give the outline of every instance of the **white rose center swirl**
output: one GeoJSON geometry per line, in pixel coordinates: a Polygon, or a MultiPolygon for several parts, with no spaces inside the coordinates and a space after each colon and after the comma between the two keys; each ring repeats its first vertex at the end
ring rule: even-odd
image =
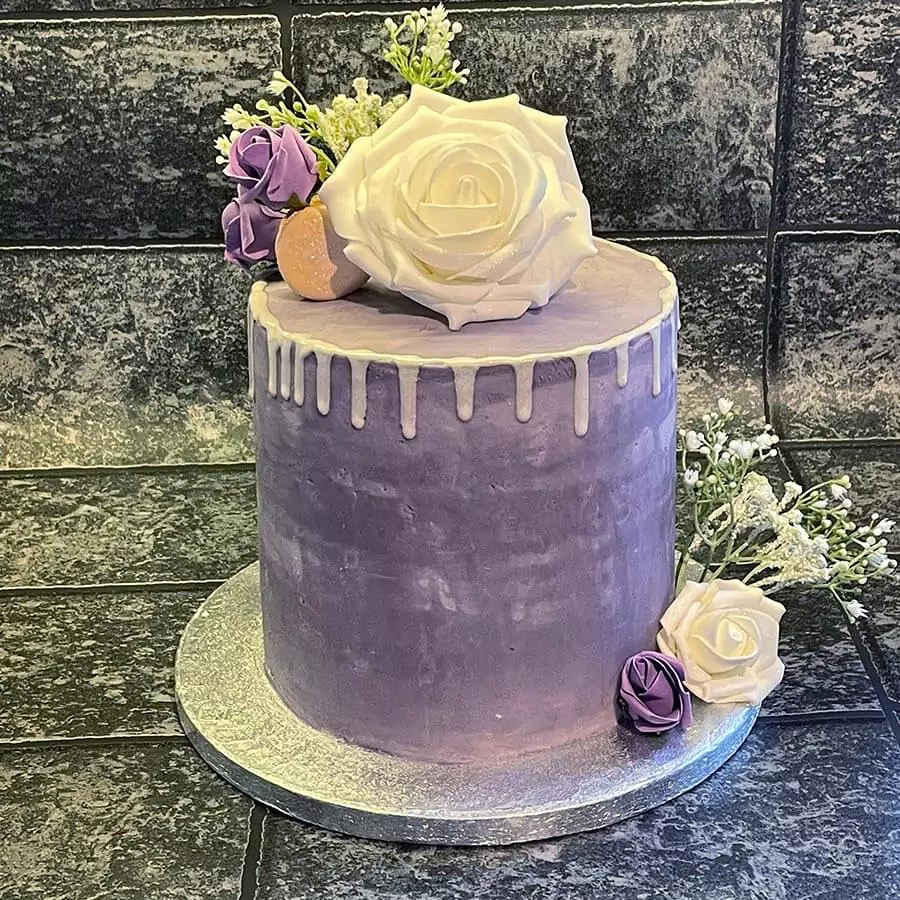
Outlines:
{"type": "Polygon", "coordinates": [[[589,212],[565,136],[565,121],[521,106],[515,96],[467,104],[421,88],[414,88],[409,102],[370,138],[357,140],[321,192],[337,232],[348,242],[346,256],[376,279],[447,316],[453,329],[473,320],[517,317],[529,308],[544,305],[583,260],[596,252],[591,235],[589,212]]]}

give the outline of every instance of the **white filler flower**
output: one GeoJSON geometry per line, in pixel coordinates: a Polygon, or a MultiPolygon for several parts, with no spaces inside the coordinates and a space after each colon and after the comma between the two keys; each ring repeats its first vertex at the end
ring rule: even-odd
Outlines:
{"type": "Polygon", "coordinates": [[[705,584],[688,581],[663,616],[657,642],[661,652],[678,658],[686,668],[685,684],[691,692],[707,702],[745,702],[757,704],[783,679],[784,665],[778,657],[779,623],[786,608],[765,596],[761,589],[746,586],[739,580],[717,580],[705,584]]]}
{"type": "Polygon", "coordinates": [[[356,140],[320,192],[337,233],[348,242],[345,256],[377,280],[445,316],[454,330],[471,321],[516,318],[530,308],[544,306],[584,259],[595,254],[589,210],[566,136],[566,120],[522,106],[515,95],[467,103],[414,84],[409,100],[375,134],[356,140]]]}

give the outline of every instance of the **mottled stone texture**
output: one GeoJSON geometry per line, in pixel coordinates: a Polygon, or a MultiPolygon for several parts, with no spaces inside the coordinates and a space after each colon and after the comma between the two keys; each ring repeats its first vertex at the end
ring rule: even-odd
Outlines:
{"type": "MultiPolygon", "coordinates": [[[[790,450],[790,457],[804,484],[809,486],[846,473],[851,477],[853,485],[850,495],[855,503],[854,516],[858,522],[866,521],[873,512],[900,522],[900,445],[849,448],[835,447],[812,450],[790,450]]],[[[889,551],[895,553],[900,552],[900,526],[886,536],[889,551]]]]}
{"type": "Polygon", "coordinates": [[[215,8],[252,7],[265,6],[268,0],[0,0],[0,14],[7,12],[34,12],[39,14],[48,11],[65,11],[82,12],[95,11],[101,14],[105,11],[135,10],[138,14],[142,10],[165,9],[179,9],[188,10],[196,8],[215,8]]]}
{"type": "Polygon", "coordinates": [[[60,594],[35,597],[12,596],[0,604],[0,740],[14,740],[138,734],[179,734],[173,682],[174,654],[179,635],[202,600],[202,592],[174,593],[140,592],[124,594],[94,594],[82,597],[60,594]]]}
{"type": "Polygon", "coordinates": [[[42,477],[0,480],[0,586],[79,584],[224,579],[256,558],[257,534],[253,472],[189,471],[180,473],[94,475],[69,478],[42,477]]]}
{"type": "Polygon", "coordinates": [[[218,777],[182,742],[97,748],[7,749],[0,751],[0,815],[4,824],[4,838],[0,846],[0,899],[5,900],[221,900],[239,897],[242,864],[247,835],[250,802],[218,777]]]}
{"type": "Polygon", "coordinates": [[[900,6],[893,0],[805,0],[799,3],[794,74],[790,92],[791,99],[790,127],[786,158],[785,222],[796,225],[822,223],[881,224],[900,223],[900,115],[897,108],[900,85],[897,50],[900,45],[900,6]]]}
{"type": "Polygon", "coordinates": [[[861,599],[869,615],[856,623],[858,629],[889,699],[896,705],[900,703],[900,582],[881,581],[870,585],[861,599]]]}
{"type": "MultiPolygon", "coordinates": [[[[780,14],[778,4],[731,8],[695,6],[683,9],[553,9],[505,11],[456,11],[465,30],[453,47],[473,73],[465,94],[473,98],[516,92],[530,105],[569,117],[569,135],[598,230],[748,230],[764,227],[769,213],[780,14]]],[[[390,91],[400,86],[383,63],[377,64],[379,15],[333,15],[295,17],[295,66],[309,97],[326,97],[349,88],[350,73],[371,72],[377,89],[390,91]]]]}
{"type": "Polygon", "coordinates": [[[251,279],[223,261],[220,248],[112,250],[0,250],[0,283],[7,285],[0,309],[0,465],[15,466],[242,460],[251,458],[244,309],[251,279]]]}
{"type": "Polygon", "coordinates": [[[258,900],[373,898],[436,900],[536,898],[559,900],[592,900],[607,896],[622,900],[770,900],[792,898],[886,900],[900,881],[900,861],[894,847],[900,823],[900,790],[896,777],[900,752],[887,726],[881,722],[806,726],[758,726],[733,760],[701,786],[662,807],[598,832],[516,847],[483,849],[416,848],[337,837],[272,814],[266,818],[258,900]]]}
{"type": "Polygon", "coordinates": [[[628,242],[636,249],[659,256],[673,272],[678,282],[681,307],[681,330],[679,334],[679,370],[678,374],[679,416],[682,421],[692,421],[711,409],[719,397],[732,397],[750,416],[763,416],[763,333],[765,313],[765,240],[727,239],[704,240],[648,239],[628,242]]]}
{"type": "Polygon", "coordinates": [[[900,337],[900,232],[875,235],[821,236],[817,237],[782,235],[776,245],[775,279],[776,329],[773,333],[773,377],[770,382],[774,411],[782,436],[793,438],[821,437],[900,436],[900,385],[897,380],[900,337]]]}
{"type": "Polygon", "coordinates": [[[275,17],[252,16],[177,20],[119,20],[68,22],[4,22],[0,26],[0,113],[6,137],[0,144],[0,194],[4,199],[0,240],[156,237],[219,238],[219,212],[231,193],[216,165],[212,141],[224,126],[217,120],[224,105],[238,101],[250,104],[279,60],[279,29],[275,17]]]}
{"type": "Polygon", "coordinates": [[[798,588],[778,593],[775,598],[787,608],[781,623],[780,655],[785,665],[785,679],[764,701],[761,713],[763,717],[866,710],[879,711],[880,707],[871,682],[850,636],[845,615],[839,605],[828,592],[798,588]]]}

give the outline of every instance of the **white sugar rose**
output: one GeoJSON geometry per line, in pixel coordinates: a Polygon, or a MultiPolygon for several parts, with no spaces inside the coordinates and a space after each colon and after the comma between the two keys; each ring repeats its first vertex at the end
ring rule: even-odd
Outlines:
{"type": "Polygon", "coordinates": [[[785,610],[781,604],[768,598],[759,588],[749,587],[737,580],[715,580],[707,584],[688,581],[663,616],[657,641],[660,651],[681,660],[686,672],[685,683],[690,691],[707,702],[747,702],[757,705],[782,680],[785,667],[778,657],[779,622],[785,610]]]}
{"type": "Polygon", "coordinates": [[[515,95],[467,103],[414,84],[409,101],[371,136],[357,139],[319,192],[337,233],[348,242],[345,256],[375,279],[447,317],[454,331],[469,321],[516,318],[529,308],[542,306],[569,279],[581,261],[597,253],[592,237],[589,211],[565,132],[566,120],[522,106],[515,95]]]}

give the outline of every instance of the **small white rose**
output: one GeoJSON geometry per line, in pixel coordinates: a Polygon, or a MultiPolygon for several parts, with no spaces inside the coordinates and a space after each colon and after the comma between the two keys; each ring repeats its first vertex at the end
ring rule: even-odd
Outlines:
{"type": "Polygon", "coordinates": [[[524,107],[515,95],[468,103],[414,84],[408,102],[371,136],[357,139],[319,192],[337,233],[348,242],[344,255],[376,280],[447,317],[452,330],[470,321],[515,318],[530,308],[544,306],[572,275],[580,263],[597,252],[592,236],[589,210],[567,139],[565,119],[524,107]]]}
{"type": "Polygon", "coordinates": [[[744,702],[758,704],[783,678],[784,666],[778,656],[779,622],[785,610],[781,604],[765,596],[762,590],[747,586],[737,580],[715,580],[707,584],[688,581],[663,616],[657,640],[660,651],[681,660],[686,672],[685,684],[691,692],[707,702],[744,702]]]}

